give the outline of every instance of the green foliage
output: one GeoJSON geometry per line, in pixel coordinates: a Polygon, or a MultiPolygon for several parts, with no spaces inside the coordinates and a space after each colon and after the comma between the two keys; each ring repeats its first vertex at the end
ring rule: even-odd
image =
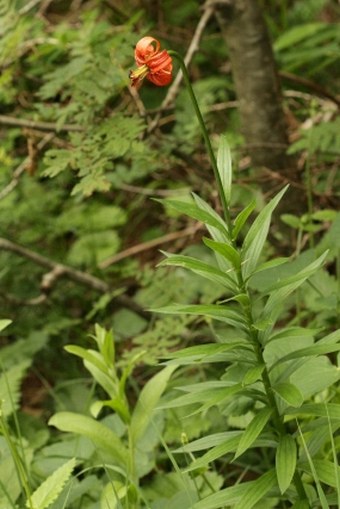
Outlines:
{"type": "Polygon", "coordinates": [[[207,23],[190,67],[193,84],[215,147],[217,169],[222,185],[217,198],[197,119],[184,87],[177,90],[169,108],[158,110],[168,91],[145,82],[140,90],[128,89],[128,74],[133,65],[133,47],[141,36],[163,33],[162,46],[186,52],[201,17],[199,1],[166,0],[155,9],[136,10],[136,2],[17,2],[4,1],[0,8],[0,100],[3,107],[0,118],[0,266],[2,315],[11,320],[0,320],[0,508],[59,509],[169,509],[327,507],[339,506],[340,482],[337,454],[340,424],[339,383],[339,263],[340,215],[336,212],[337,162],[340,141],[337,108],[338,13],[335,3],[322,0],[262,1],[282,78],[283,100],[290,131],[289,153],[296,157],[302,180],[294,182],[290,174],[258,173],[245,156],[227,48],[215,23],[207,23]],[[301,189],[301,204],[278,218],[277,209],[282,195],[288,207],[291,187],[301,189]],[[93,319],[103,324],[89,337],[93,319]],[[220,213],[220,197],[224,197],[228,210],[220,213]],[[289,179],[290,189],[282,188],[289,179]]]}

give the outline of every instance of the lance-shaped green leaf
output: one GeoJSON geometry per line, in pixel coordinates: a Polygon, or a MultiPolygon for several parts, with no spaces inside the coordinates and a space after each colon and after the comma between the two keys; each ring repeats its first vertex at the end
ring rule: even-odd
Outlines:
{"type": "Polygon", "coordinates": [[[273,386],[273,390],[287,403],[291,406],[296,407],[300,407],[303,403],[304,399],[302,394],[296,386],[290,383],[284,382],[273,386]]]}
{"type": "Polygon", "coordinates": [[[221,136],[220,138],[217,156],[217,166],[220,177],[222,184],[224,195],[227,203],[229,204],[231,195],[232,177],[232,162],[230,150],[227,140],[225,136],[221,136]]]}
{"type": "Polygon", "coordinates": [[[332,403],[326,403],[328,404],[320,403],[309,403],[301,406],[300,408],[296,409],[289,408],[284,412],[291,415],[308,415],[316,417],[324,417],[329,419],[334,420],[340,421],[340,404],[332,403]]]}
{"type": "Polygon", "coordinates": [[[130,429],[131,435],[134,442],[135,443],[142,437],[147,427],[153,418],[154,412],[165,389],[171,375],[177,367],[175,366],[168,366],[154,376],[146,383],[141,392],[132,415],[130,429]]]}
{"type": "Polygon", "coordinates": [[[62,431],[78,434],[87,437],[96,445],[112,455],[112,460],[125,468],[128,458],[128,452],[118,436],[106,426],[90,417],[72,412],[59,412],[52,416],[49,421],[49,425],[55,426],[57,428],[62,431]]]}
{"type": "MultiPolygon", "coordinates": [[[[314,468],[320,481],[333,488],[337,488],[340,478],[340,467],[334,463],[328,460],[324,459],[313,459],[314,468]]],[[[301,464],[301,468],[310,474],[311,470],[310,466],[307,462],[301,464]]]]}
{"type": "Polygon", "coordinates": [[[117,394],[117,388],[112,379],[112,376],[109,374],[107,365],[103,361],[103,359],[100,353],[94,350],[89,349],[85,349],[76,345],[67,345],[64,349],[68,352],[78,356],[83,359],[85,367],[88,369],[94,378],[98,383],[107,393],[111,398],[115,398],[117,394]]]}
{"type": "Polygon", "coordinates": [[[268,234],[272,213],[275,208],[286,191],[288,186],[286,186],[283,190],[274,197],[264,208],[257,217],[250,228],[245,238],[242,249],[242,263],[243,261],[242,270],[244,279],[247,279],[253,272],[256,268],[265,242],[268,234]]]}
{"type": "Polygon", "coordinates": [[[221,243],[205,237],[203,237],[204,244],[215,252],[221,255],[228,260],[231,264],[236,270],[240,268],[241,260],[240,255],[238,251],[230,245],[226,243],[221,243]]]}
{"type": "Polygon", "coordinates": [[[227,400],[228,398],[242,390],[241,384],[233,384],[232,386],[220,387],[219,388],[215,387],[207,389],[200,391],[191,392],[188,394],[182,395],[170,401],[163,404],[160,408],[177,408],[186,406],[200,404],[198,405],[202,405],[195,411],[193,413],[201,412],[201,408],[207,409],[219,404],[223,401],[227,400]]]}
{"type": "Polygon", "coordinates": [[[234,222],[233,232],[232,232],[234,241],[238,239],[237,238],[244,225],[248,218],[255,208],[256,204],[256,200],[254,199],[238,214],[234,222]]]}
{"type": "Polygon", "coordinates": [[[250,447],[260,434],[269,420],[272,413],[272,409],[265,407],[257,414],[255,416],[245,430],[240,440],[234,459],[235,459],[245,452],[250,447]]]}
{"type": "Polygon", "coordinates": [[[215,283],[217,283],[233,291],[237,290],[236,289],[236,284],[234,280],[227,274],[223,272],[219,269],[209,264],[195,258],[183,255],[175,255],[161,251],[167,258],[161,261],[158,265],[161,266],[173,266],[182,267],[187,269],[215,283]]]}
{"type": "Polygon", "coordinates": [[[275,469],[270,470],[257,479],[241,497],[238,502],[233,509],[250,509],[268,493],[276,484],[276,474],[275,469]]]}
{"type": "Polygon", "coordinates": [[[208,317],[228,324],[237,328],[246,329],[246,324],[242,315],[238,312],[227,308],[221,305],[216,305],[212,304],[208,305],[201,304],[193,305],[187,305],[175,304],[156,309],[152,309],[149,311],[166,314],[185,314],[208,317]]]}
{"type": "Polygon", "coordinates": [[[228,233],[226,226],[223,220],[215,212],[213,213],[210,211],[204,210],[198,206],[193,202],[189,203],[189,202],[172,199],[161,200],[168,206],[182,213],[207,225],[214,227],[222,233],[227,235],[228,233]]]}
{"type": "Polygon", "coordinates": [[[289,435],[283,435],[285,436],[280,436],[279,443],[277,448],[275,461],[277,477],[279,487],[282,494],[287,490],[291,483],[294,475],[296,466],[297,452],[296,443],[293,437],[289,435]]]}
{"type": "Polygon", "coordinates": [[[290,360],[305,357],[314,357],[319,355],[323,355],[339,351],[340,349],[340,344],[319,344],[319,342],[311,346],[296,350],[277,360],[270,368],[270,370],[283,363],[290,360]]]}
{"type": "Polygon", "coordinates": [[[244,341],[237,341],[230,343],[212,343],[192,346],[169,354],[165,357],[172,359],[166,364],[185,365],[194,363],[215,362],[219,362],[223,357],[223,353],[238,349],[240,347],[245,348],[250,351],[253,351],[249,344],[244,341]]]}
{"type": "Polygon", "coordinates": [[[51,505],[58,497],[69,479],[76,465],[76,461],[74,458],[65,463],[49,476],[33,493],[30,500],[26,501],[26,507],[30,509],[45,509],[51,505]]]}
{"type": "Polygon", "coordinates": [[[251,481],[238,484],[219,491],[192,505],[191,509],[220,509],[223,507],[233,507],[233,509],[251,509],[256,503],[258,501],[265,496],[268,491],[276,485],[276,477],[275,470],[270,470],[255,481],[251,481]]]}
{"type": "Polygon", "coordinates": [[[229,436],[226,436],[223,442],[217,445],[211,449],[201,457],[195,460],[187,467],[185,471],[188,472],[198,469],[204,468],[213,461],[229,453],[235,452],[238,446],[242,432],[235,432],[233,431],[228,433],[229,436]]]}
{"type": "Polygon", "coordinates": [[[303,269],[298,274],[289,277],[281,281],[276,283],[276,289],[272,291],[267,301],[262,315],[266,317],[270,316],[275,321],[280,312],[282,302],[293,292],[299,287],[312,275],[321,267],[328,252],[325,252],[316,260],[303,269]]]}

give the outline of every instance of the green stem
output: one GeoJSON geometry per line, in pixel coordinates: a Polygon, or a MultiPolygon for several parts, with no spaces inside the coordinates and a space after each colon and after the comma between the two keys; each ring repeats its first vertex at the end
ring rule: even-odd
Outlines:
{"type": "MultiPolygon", "coordinates": [[[[194,92],[192,87],[186,66],[182,58],[177,52],[170,50],[168,53],[177,59],[183,74],[183,77],[198,119],[216,180],[221,201],[225,220],[229,231],[231,244],[237,250],[238,248],[235,241],[232,237],[232,224],[229,206],[226,199],[220,174],[218,170],[217,162],[213,151],[208,133],[194,92]]],[[[280,414],[272,387],[267,367],[264,358],[262,345],[258,336],[258,332],[254,327],[254,321],[250,304],[248,308],[244,310],[245,317],[247,322],[249,338],[252,342],[258,363],[264,366],[262,374],[262,381],[270,408],[273,410],[273,424],[280,435],[286,435],[290,433],[286,427],[280,414]]],[[[299,473],[296,471],[294,478],[294,483],[300,500],[307,500],[307,496],[299,473]]],[[[237,280],[240,293],[245,293],[251,302],[250,296],[244,280],[241,268],[236,271],[237,280]]]]}
{"type": "Polygon", "coordinates": [[[175,58],[178,62],[182,71],[184,80],[197,117],[205,143],[214,174],[218,187],[220,198],[222,205],[224,217],[229,230],[231,233],[232,227],[230,212],[223,188],[223,184],[218,170],[216,158],[212,148],[210,140],[203,117],[198,104],[189,76],[185,63],[180,54],[173,50],[169,50],[168,53],[175,58]]]}

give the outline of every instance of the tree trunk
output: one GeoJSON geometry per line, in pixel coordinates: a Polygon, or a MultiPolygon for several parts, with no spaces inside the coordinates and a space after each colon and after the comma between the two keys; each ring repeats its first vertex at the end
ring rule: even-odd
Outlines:
{"type": "Polygon", "coordinates": [[[288,175],[291,164],[286,154],[288,142],[284,115],[282,105],[280,88],[270,39],[261,10],[257,0],[232,0],[228,1],[217,2],[216,16],[224,38],[229,48],[229,53],[237,96],[238,96],[242,130],[252,162],[256,166],[262,166],[275,170],[286,170],[288,175]]]}

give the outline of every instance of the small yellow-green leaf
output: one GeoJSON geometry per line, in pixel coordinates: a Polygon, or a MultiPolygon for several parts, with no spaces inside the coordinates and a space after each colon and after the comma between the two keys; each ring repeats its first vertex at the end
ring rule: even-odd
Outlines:
{"type": "Polygon", "coordinates": [[[51,505],[59,496],[66,483],[69,479],[76,464],[76,460],[73,458],[64,464],[54,472],[35,490],[31,497],[31,500],[26,502],[26,507],[30,509],[45,509],[51,505]]]}

